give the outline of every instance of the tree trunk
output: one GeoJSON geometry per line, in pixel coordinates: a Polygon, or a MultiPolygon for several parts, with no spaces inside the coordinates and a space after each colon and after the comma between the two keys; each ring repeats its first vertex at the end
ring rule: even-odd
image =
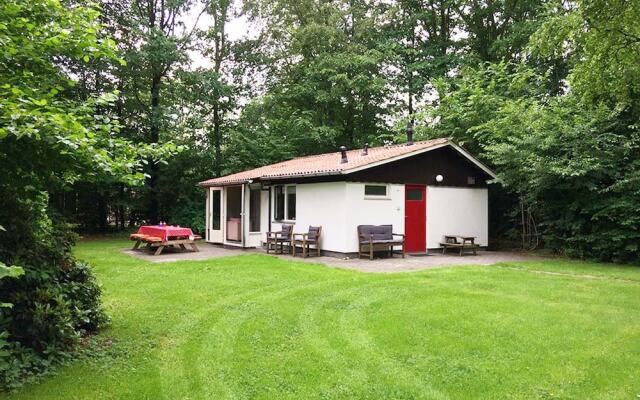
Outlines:
{"type": "Polygon", "coordinates": [[[346,133],[346,144],[347,148],[353,147],[354,141],[354,132],[355,128],[354,119],[354,109],[352,99],[349,103],[347,117],[345,133],[346,133]]]}
{"type": "Polygon", "coordinates": [[[124,204],[125,196],[124,185],[120,183],[119,188],[119,193],[120,203],[118,208],[118,212],[120,215],[120,229],[123,230],[125,229],[125,209],[124,204]]]}
{"type": "Polygon", "coordinates": [[[408,96],[408,112],[410,119],[414,112],[413,105],[413,101],[412,88],[411,90],[412,84],[412,80],[413,79],[409,78],[409,82],[408,87],[409,85],[408,96]]]}
{"type": "MultiPolygon", "coordinates": [[[[229,4],[227,4],[215,12],[214,23],[214,28],[216,33],[214,43],[214,71],[220,76],[223,61],[226,56],[226,39],[225,34],[226,20],[229,4]]],[[[216,90],[213,106],[213,113],[214,133],[213,142],[215,158],[215,162],[214,167],[216,176],[220,176],[222,172],[222,155],[221,151],[222,139],[221,127],[222,123],[222,111],[220,106],[221,96],[219,90],[216,90]]]]}
{"type": "Polygon", "coordinates": [[[215,163],[215,173],[217,177],[221,176],[222,165],[221,146],[221,120],[219,103],[219,96],[213,106],[214,137],[214,141],[215,163]]]}
{"type": "MultiPolygon", "coordinates": [[[[160,122],[160,87],[162,75],[160,74],[155,74],[152,79],[151,88],[151,106],[150,143],[154,144],[159,142],[160,122]]],[[[152,161],[149,164],[149,178],[148,182],[149,190],[149,198],[148,219],[153,224],[157,224],[159,221],[159,202],[157,189],[159,170],[158,165],[152,161]]]]}
{"type": "Polygon", "coordinates": [[[99,223],[98,221],[99,226],[98,227],[101,232],[107,232],[108,220],[107,203],[105,198],[105,194],[103,190],[98,190],[98,210],[99,223]]]}

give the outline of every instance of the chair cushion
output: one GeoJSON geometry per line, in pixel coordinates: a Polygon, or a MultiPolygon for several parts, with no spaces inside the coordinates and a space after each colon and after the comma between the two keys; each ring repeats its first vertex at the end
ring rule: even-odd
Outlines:
{"type": "MultiPolygon", "coordinates": [[[[317,242],[317,239],[313,239],[307,238],[306,241],[307,243],[311,243],[312,244],[317,242]]],[[[294,240],[297,242],[302,243],[304,241],[303,238],[299,237],[294,240]]]]}
{"type": "Polygon", "coordinates": [[[315,241],[319,235],[321,228],[322,227],[314,226],[309,226],[308,234],[307,239],[308,242],[315,241]]]}
{"type": "MultiPolygon", "coordinates": [[[[394,240],[372,240],[372,244],[394,244],[400,245],[404,243],[402,241],[394,240]]],[[[368,241],[362,241],[359,243],[363,244],[367,244],[370,242],[368,241]]]]}
{"type": "Polygon", "coordinates": [[[285,240],[289,240],[291,236],[293,228],[293,225],[287,224],[283,224],[281,228],[281,237],[285,239],[285,240]]]}
{"type": "Polygon", "coordinates": [[[392,225],[358,225],[358,231],[359,235],[362,235],[368,238],[371,236],[373,240],[393,240],[392,229],[392,225]]]}

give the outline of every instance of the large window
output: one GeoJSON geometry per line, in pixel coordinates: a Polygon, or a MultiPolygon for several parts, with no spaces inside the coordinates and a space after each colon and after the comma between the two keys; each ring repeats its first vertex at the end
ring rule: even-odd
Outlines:
{"type": "Polygon", "coordinates": [[[260,232],[261,193],[261,189],[250,189],[250,232],[260,232]]]}
{"type": "Polygon", "coordinates": [[[287,186],[287,209],[286,214],[288,220],[296,220],[296,186],[287,186]]]}
{"type": "Polygon", "coordinates": [[[278,221],[283,220],[296,220],[296,185],[280,185],[274,187],[274,219],[278,221]]]}

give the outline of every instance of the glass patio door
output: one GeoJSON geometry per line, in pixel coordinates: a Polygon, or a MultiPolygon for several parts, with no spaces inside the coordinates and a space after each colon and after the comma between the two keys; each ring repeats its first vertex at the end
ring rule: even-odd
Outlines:
{"type": "Polygon", "coordinates": [[[210,210],[209,233],[209,242],[223,243],[222,218],[222,188],[210,188],[210,210]]]}

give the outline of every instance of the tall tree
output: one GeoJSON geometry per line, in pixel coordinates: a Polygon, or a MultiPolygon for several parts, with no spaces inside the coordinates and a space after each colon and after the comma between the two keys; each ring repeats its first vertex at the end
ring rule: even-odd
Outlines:
{"type": "Polygon", "coordinates": [[[456,50],[455,31],[459,24],[455,12],[458,0],[399,0],[392,5],[387,12],[388,23],[385,30],[388,36],[386,39],[392,52],[390,73],[393,77],[394,89],[406,95],[406,112],[412,116],[416,110],[416,105],[429,91],[428,85],[432,79],[443,76],[457,65],[456,59],[456,50]]]}
{"type": "MultiPolygon", "coordinates": [[[[124,113],[123,122],[131,136],[145,143],[160,143],[164,141],[162,135],[167,124],[165,106],[163,102],[165,86],[168,79],[188,62],[188,51],[193,48],[198,30],[199,17],[205,10],[205,4],[190,0],[165,1],[149,0],[130,0],[126,1],[102,0],[107,18],[113,21],[113,35],[127,64],[116,71],[116,87],[120,89],[120,99],[118,111],[124,113]]],[[[160,171],[158,163],[149,162],[148,166],[147,215],[149,221],[158,223],[160,208],[158,197],[158,178],[160,171]]]]}
{"type": "Polygon", "coordinates": [[[211,96],[212,106],[213,126],[212,143],[215,154],[215,160],[214,169],[216,176],[220,176],[222,169],[222,128],[224,113],[229,111],[231,93],[226,82],[228,78],[223,74],[229,74],[229,70],[223,70],[230,54],[230,45],[226,29],[227,23],[232,9],[230,0],[219,0],[210,2],[207,12],[212,18],[212,24],[206,33],[205,38],[210,45],[206,46],[204,54],[210,58],[212,62],[212,71],[217,83],[212,89],[211,96]]]}
{"type": "Polygon", "coordinates": [[[539,27],[545,12],[545,5],[548,0],[531,0],[521,1],[499,0],[462,0],[457,5],[457,13],[462,22],[462,31],[466,37],[465,41],[469,48],[468,58],[472,63],[478,60],[485,62],[494,62],[505,60],[521,59],[524,55],[523,50],[526,46],[530,37],[539,27]]]}
{"type": "Polygon", "coordinates": [[[390,112],[385,106],[389,97],[387,80],[383,72],[384,49],[379,46],[381,31],[381,14],[376,2],[363,0],[318,2],[281,0],[273,2],[267,1],[247,4],[249,14],[261,20],[265,28],[259,41],[255,41],[255,51],[261,54],[260,60],[267,76],[266,85],[265,110],[269,110],[273,128],[276,135],[285,135],[299,154],[307,154],[323,150],[331,150],[340,145],[354,146],[369,141],[381,140],[389,135],[384,116],[390,112]]]}

